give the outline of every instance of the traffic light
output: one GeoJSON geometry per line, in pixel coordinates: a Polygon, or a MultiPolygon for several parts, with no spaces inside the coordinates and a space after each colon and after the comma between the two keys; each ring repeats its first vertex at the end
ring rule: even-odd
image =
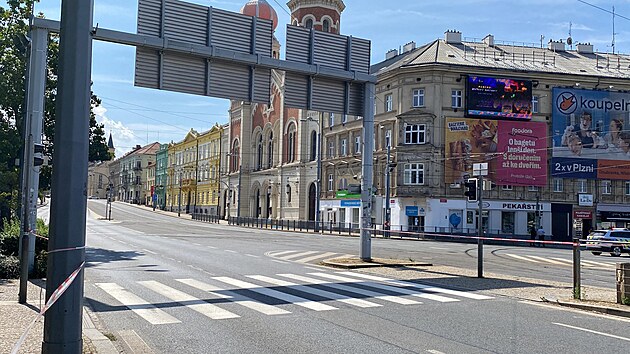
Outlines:
{"type": "Polygon", "coordinates": [[[35,167],[40,166],[44,163],[43,155],[44,149],[44,145],[42,144],[35,143],[34,146],[34,153],[33,160],[34,164],[33,164],[35,167]]]}
{"type": "Polygon", "coordinates": [[[468,201],[473,202],[477,201],[477,180],[476,178],[473,178],[469,179],[464,183],[466,190],[463,194],[468,197],[468,201]]]}

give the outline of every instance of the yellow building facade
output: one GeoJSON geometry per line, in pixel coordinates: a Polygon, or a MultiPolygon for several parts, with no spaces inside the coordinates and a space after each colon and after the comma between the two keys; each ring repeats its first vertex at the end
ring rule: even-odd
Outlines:
{"type": "Polygon", "coordinates": [[[222,152],[220,143],[223,130],[221,126],[215,125],[208,131],[201,133],[191,129],[182,141],[169,144],[168,153],[168,159],[166,197],[166,210],[188,213],[198,213],[216,215],[218,209],[221,179],[220,166],[222,152]]]}

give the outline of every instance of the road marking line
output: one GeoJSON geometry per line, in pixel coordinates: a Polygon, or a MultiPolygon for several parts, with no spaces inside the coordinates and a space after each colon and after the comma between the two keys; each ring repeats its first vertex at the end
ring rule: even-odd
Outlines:
{"type": "Polygon", "coordinates": [[[429,353],[434,354],[446,354],[442,352],[437,350],[425,350],[429,353]]]}
{"type": "Polygon", "coordinates": [[[213,249],[217,249],[217,247],[209,246],[207,246],[208,248],[213,249]]]}
{"type": "Polygon", "coordinates": [[[535,263],[539,263],[539,262],[530,258],[525,257],[517,255],[511,254],[505,254],[508,256],[517,259],[526,261],[535,263]]]}
{"type": "Polygon", "coordinates": [[[213,279],[244,289],[262,294],[266,296],[282,300],[286,302],[314,310],[319,311],[336,310],[337,308],[324,304],[319,303],[300,297],[288,294],[275,290],[261,287],[257,285],[228,277],[214,277],[213,279]]]}
{"type": "Polygon", "coordinates": [[[307,263],[314,260],[324,258],[330,257],[337,254],[338,253],[331,252],[327,252],[322,254],[321,254],[304,258],[297,260],[296,261],[300,263],[307,263]]]}
{"type": "Polygon", "coordinates": [[[601,267],[612,268],[616,268],[616,265],[614,264],[598,262],[585,260],[581,260],[582,264],[583,262],[585,266],[594,267],[601,267]]]}
{"type": "Polygon", "coordinates": [[[416,283],[408,281],[397,280],[381,277],[358,273],[346,272],[340,272],[340,274],[348,275],[371,280],[377,281],[381,281],[400,286],[411,287],[420,289],[425,291],[446,294],[479,300],[493,299],[493,297],[472,293],[448,289],[442,288],[426,285],[416,283]]]}
{"type": "Polygon", "coordinates": [[[199,246],[203,246],[201,244],[197,243],[191,243],[194,245],[199,246]]]}
{"type": "Polygon", "coordinates": [[[318,251],[305,251],[307,252],[303,252],[286,256],[281,257],[277,257],[283,260],[289,260],[300,257],[310,255],[316,253],[318,253],[318,251]]]}
{"type": "Polygon", "coordinates": [[[630,342],[630,338],[623,337],[606,333],[587,329],[568,325],[560,323],[553,323],[553,324],[569,328],[586,332],[600,335],[608,337],[622,340],[630,342]]]}
{"type": "Polygon", "coordinates": [[[212,304],[206,302],[180,291],[155,281],[141,281],[138,283],[154,291],[195,311],[211,319],[225,319],[238,318],[240,316],[212,304]]]}
{"type": "Polygon", "coordinates": [[[95,285],[103,290],[122,304],[150,323],[155,325],[160,324],[182,323],[179,320],[162,310],[157,308],[148,302],[125,289],[114,283],[97,283],[95,285]]]}
{"type": "Polygon", "coordinates": [[[553,264],[564,265],[566,266],[568,264],[561,262],[549,258],[545,258],[543,257],[530,255],[528,257],[541,260],[541,261],[551,263],[553,264]]]}
{"type": "Polygon", "coordinates": [[[154,255],[158,253],[145,249],[143,249],[143,251],[151,254],[155,254],[154,255]]]}
{"type": "Polygon", "coordinates": [[[291,250],[289,251],[285,251],[273,252],[267,253],[272,257],[276,257],[280,255],[281,255],[289,253],[296,252],[298,251],[291,250]]]}
{"type": "Polygon", "coordinates": [[[572,308],[562,307],[555,305],[551,305],[554,303],[540,303],[540,302],[525,300],[527,301],[519,301],[520,303],[525,304],[532,305],[549,309],[577,313],[584,315],[587,315],[606,319],[613,320],[630,323],[630,319],[617,316],[606,315],[597,313],[589,312],[582,310],[572,308]]]}
{"type": "MultiPolygon", "coordinates": [[[[292,287],[290,288],[333,300],[335,300],[363,308],[376,307],[380,307],[381,305],[364,300],[352,298],[347,296],[323,290],[302,285],[268,277],[257,275],[252,275],[247,277],[260,281],[269,283],[274,285],[292,287]]],[[[299,276],[293,279],[299,280],[299,276]]]]}
{"type": "Polygon", "coordinates": [[[225,250],[225,252],[232,253],[238,253],[238,252],[231,250],[225,250]]]}
{"type": "MultiPolygon", "coordinates": [[[[404,288],[391,286],[378,283],[367,283],[363,282],[360,284],[367,286],[372,287],[383,290],[397,293],[407,295],[424,298],[440,302],[456,302],[460,301],[460,300],[447,297],[439,295],[432,294],[422,293],[404,288]]],[[[356,281],[356,279],[344,278],[346,277],[340,277],[342,281],[356,281]]],[[[354,275],[354,273],[350,273],[347,275],[354,275]]],[[[337,274],[344,274],[341,272],[337,274]]]]}
{"type": "MultiPolygon", "coordinates": [[[[384,295],[381,293],[374,291],[347,285],[343,284],[333,283],[329,281],[323,281],[319,283],[319,284],[354,293],[382,300],[404,305],[412,305],[421,304],[421,302],[401,297],[400,296],[384,295]]],[[[339,277],[332,275],[324,273],[310,273],[309,274],[321,277],[328,278],[339,281],[348,282],[348,278],[339,277]]],[[[357,280],[351,280],[350,283],[357,283],[357,280]]]]}
{"type": "Polygon", "coordinates": [[[249,254],[245,254],[246,256],[254,258],[260,258],[260,257],[255,255],[249,254]]]}
{"type": "MultiPolygon", "coordinates": [[[[209,293],[213,295],[224,299],[233,298],[247,298],[243,296],[230,291],[227,291],[206,283],[191,279],[175,279],[178,281],[190,286],[209,293]],[[217,291],[221,291],[221,293],[217,293],[217,291]]],[[[268,315],[273,315],[290,314],[291,312],[282,309],[278,307],[266,304],[253,300],[231,300],[235,303],[259,312],[268,315]]]]}
{"type": "Polygon", "coordinates": [[[308,267],[308,266],[304,268],[317,271],[322,271],[322,269],[320,268],[312,267],[308,267]]]}
{"type": "Polygon", "coordinates": [[[573,264],[573,262],[574,261],[561,258],[555,257],[551,257],[549,258],[554,259],[561,262],[566,262],[564,263],[572,266],[573,264]]]}

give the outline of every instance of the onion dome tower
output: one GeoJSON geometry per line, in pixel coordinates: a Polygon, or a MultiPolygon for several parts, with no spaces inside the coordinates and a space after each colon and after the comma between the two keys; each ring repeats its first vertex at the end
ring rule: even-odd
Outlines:
{"type": "Polygon", "coordinates": [[[315,30],[340,34],[340,17],[345,8],[345,3],[341,0],[290,0],[287,4],[291,12],[291,24],[301,26],[308,28],[314,28],[315,30]]]}
{"type": "MultiPolygon", "coordinates": [[[[270,20],[273,22],[272,29],[274,32],[278,25],[278,17],[276,12],[274,8],[265,0],[250,0],[241,8],[240,13],[246,15],[260,18],[270,20]]],[[[279,59],[280,51],[280,44],[274,36],[273,41],[273,51],[272,55],[274,58],[279,59]]]]}

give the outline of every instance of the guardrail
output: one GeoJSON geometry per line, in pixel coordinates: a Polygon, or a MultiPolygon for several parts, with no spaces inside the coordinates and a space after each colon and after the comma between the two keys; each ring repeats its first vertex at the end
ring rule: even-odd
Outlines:
{"type": "Polygon", "coordinates": [[[194,220],[211,223],[219,223],[221,219],[219,216],[210,214],[194,213],[191,214],[192,220],[194,220]]]}

